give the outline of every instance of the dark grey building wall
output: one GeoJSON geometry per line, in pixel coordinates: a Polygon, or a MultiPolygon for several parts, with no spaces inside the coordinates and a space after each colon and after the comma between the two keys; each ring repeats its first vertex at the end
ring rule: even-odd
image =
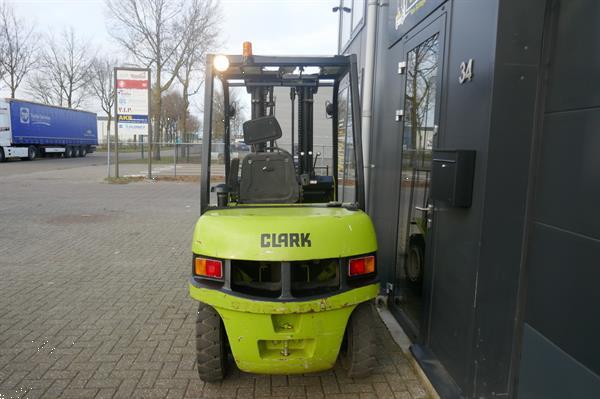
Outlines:
{"type": "MultiPolygon", "coordinates": [[[[394,120],[395,111],[403,108],[404,78],[397,73],[398,62],[405,60],[404,40],[428,24],[442,21],[445,35],[438,148],[476,150],[476,161],[472,207],[466,210],[439,206],[435,213],[431,255],[434,259],[426,276],[425,323],[416,341],[446,369],[450,379],[467,398],[519,397],[536,398],[600,397],[600,316],[600,290],[595,288],[600,278],[600,83],[600,3],[590,0],[427,1],[428,6],[410,17],[413,25],[391,41],[387,23],[394,16],[396,0],[378,9],[379,22],[374,106],[368,210],[373,219],[379,239],[378,259],[383,282],[393,282],[397,240],[402,138],[402,125],[394,120]],[[474,59],[474,79],[462,85],[457,82],[460,62],[474,59]]],[[[364,64],[365,28],[344,51],[357,54],[364,64]]]]}
{"type": "Polygon", "coordinates": [[[433,247],[432,284],[429,312],[429,331],[422,331],[424,342],[442,363],[464,394],[468,394],[475,385],[473,378],[475,328],[473,322],[477,305],[477,278],[480,265],[479,254],[482,243],[480,239],[485,196],[490,117],[492,101],[494,53],[496,36],[497,2],[481,2],[455,1],[448,4],[445,71],[440,116],[439,148],[476,150],[472,206],[467,209],[451,208],[438,203],[434,218],[434,232],[430,241],[433,247]],[[472,82],[459,84],[459,64],[473,58],[474,76],[472,82]]]}
{"type": "Polygon", "coordinates": [[[552,1],[547,24],[547,49],[544,55],[546,78],[540,92],[541,124],[537,138],[537,154],[530,201],[531,209],[530,232],[524,284],[524,322],[518,398],[600,398],[600,291],[597,286],[600,279],[600,92],[600,2],[589,0],[568,1],[552,1]]]}
{"type": "Polygon", "coordinates": [[[523,234],[526,222],[525,218],[532,136],[535,121],[536,105],[536,93],[539,79],[541,50],[546,0],[533,0],[525,2],[516,0],[504,0],[499,3],[497,19],[494,62],[490,69],[493,76],[493,89],[490,97],[491,105],[486,156],[485,193],[481,201],[483,208],[478,270],[476,286],[474,330],[471,344],[473,351],[471,375],[470,379],[474,381],[473,396],[490,395],[500,396],[509,394],[511,382],[511,362],[515,347],[514,331],[523,244],[523,234]]]}

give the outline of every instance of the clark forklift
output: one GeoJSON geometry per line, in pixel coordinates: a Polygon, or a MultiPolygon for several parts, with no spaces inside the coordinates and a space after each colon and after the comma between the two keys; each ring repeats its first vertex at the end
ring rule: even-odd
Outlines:
{"type": "Polygon", "coordinates": [[[350,126],[354,146],[347,147],[355,159],[355,178],[338,178],[338,137],[341,111],[345,120],[360,121],[357,64],[355,56],[311,57],[252,56],[250,43],[245,42],[243,55],[209,55],[206,68],[204,125],[201,184],[201,215],[195,226],[192,245],[193,261],[189,289],[191,297],[199,302],[196,325],[197,362],[200,379],[217,382],[225,377],[229,353],[241,371],[264,374],[290,374],[322,371],[333,367],[338,359],[350,377],[367,376],[375,363],[374,300],[379,291],[376,266],[377,242],[372,222],[364,211],[365,203],[360,125],[350,126]],[[331,118],[331,127],[320,133],[331,137],[333,167],[325,175],[316,172],[313,156],[313,97],[320,87],[332,87],[332,99],[322,111],[331,118]],[[251,98],[251,118],[243,124],[243,140],[252,150],[241,159],[231,155],[231,120],[236,111],[229,101],[229,89],[247,90],[251,98]],[[275,105],[274,89],[290,91],[283,99],[292,103],[291,148],[280,147],[276,141],[282,137],[282,128],[273,113],[275,105]],[[214,165],[215,175],[211,177],[211,145],[214,138],[213,112],[215,97],[222,100],[217,109],[223,110],[222,131],[224,146],[223,165],[214,165]],[[339,90],[349,90],[351,100],[340,106],[339,90]],[[350,200],[340,194],[345,185],[353,186],[350,200]],[[295,119],[293,109],[297,109],[297,137],[294,133],[295,119]],[[216,97],[216,80],[223,91],[216,97]],[[223,184],[215,183],[224,172],[223,184]]]}

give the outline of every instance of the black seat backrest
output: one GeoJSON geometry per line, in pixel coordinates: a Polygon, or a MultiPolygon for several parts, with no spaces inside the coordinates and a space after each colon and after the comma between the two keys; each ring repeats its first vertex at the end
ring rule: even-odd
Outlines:
{"type": "Polygon", "coordinates": [[[242,165],[240,184],[239,203],[294,203],[298,201],[299,197],[299,185],[296,179],[296,175],[292,158],[289,154],[280,152],[260,152],[246,155],[243,160],[242,165]]]}

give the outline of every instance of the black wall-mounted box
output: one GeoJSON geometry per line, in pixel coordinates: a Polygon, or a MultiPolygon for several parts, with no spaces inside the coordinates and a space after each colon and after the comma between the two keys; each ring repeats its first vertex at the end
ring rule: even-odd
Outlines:
{"type": "Polygon", "coordinates": [[[433,150],[432,157],[432,167],[431,198],[453,207],[470,208],[472,201],[473,183],[475,163],[475,150],[433,150]]]}

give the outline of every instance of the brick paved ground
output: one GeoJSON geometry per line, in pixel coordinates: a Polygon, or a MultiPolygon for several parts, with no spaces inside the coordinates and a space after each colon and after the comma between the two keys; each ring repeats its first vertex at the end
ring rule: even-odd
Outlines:
{"type": "MultiPolygon", "coordinates": [[[[190,267],[190,236],[198,211],[198,185],[189,183],[137,183],[126,185],[110,185],[100,182],[104,172],[102,165],[69,169],[41,171],[19,175],[0,173],[0,398],[138,398],[247,397],[422,398],[426,395],[413,370],[382,324],[379,333],[378,365],[369,379],[347,379],[339,368],[316,375],[292,376],[255,376],[234,370],[222,384],[203,384],[196,375],[193,334],[195,303],[187,296],[186,283],[190,267]]],[[[40,171],[47,165],[40,161],[40,171]]]]}

